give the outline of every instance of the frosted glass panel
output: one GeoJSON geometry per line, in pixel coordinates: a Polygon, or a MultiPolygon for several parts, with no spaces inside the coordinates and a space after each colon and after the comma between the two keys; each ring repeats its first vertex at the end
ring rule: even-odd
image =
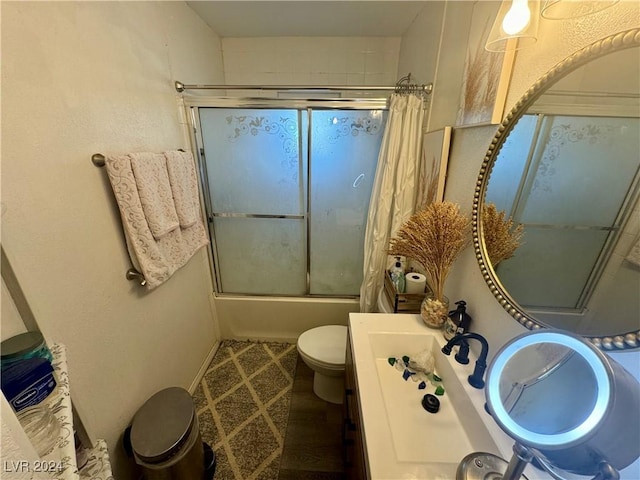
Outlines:
{"type": "Polygon", "coordinates": [[[222,282],[221,291],[227,293],[303,295],[305,291],[306,280],[305,227],[303,220],[291,219],[220,218],[214,218],[214,229],[218,255],[217,264],[222,282]]]}
{"type": "Polygon", "coordinates": [[[368,208],[386,116],[385,111],[348,111],[321,110],[312,112],[311,123],[312,133],[310,167],[311,191],[310,214],[310,294],[329,294],[358,295],[362,278],[363,246],[368,208]]]}
{"type": "Polygon", "coordinates": [[[500,263],[497,272],[503,285],[518,302],[526,308],[575,308],[595,262],[605,242],[608,232],[596,230],[572,230],[525,227],[524,242],[518,249],[515,256],[500,263]]]}
{"type": "Polygon", "coordinates": [[[638,153],[640,149],[640,119],[628,118],[547,116],[544,120],[539,143],[545,147],[537,154],[536,165],[523,196],[522,214],[518,220],[524,223],[571,225],[612,226],[638,168],[638,153]],[[594,192],[608,192],[598,196],[598,201],[594,201],[594,192]],[[589,208],[575,208],[575,205],[589,205],[589,208]]]}
{"type": "Polygon", "coordinates": [[[210,189],[213,213],[292,214],[303,214],[302,171],[299,148],[298,110],[199,108],[209,184],[216,187],[210,189]]]}
{"type": "Polygon", "coordinates": [[[525,172],[526,163],[533,138],[537,117],[533,115],[525,115],[518,122],[507,138],[500,151],[496,162],[491,172],[489,186],[486,196],[486,202],[495,204],[498,210],[502,210],[511,215],[520,181],[525,172]]]}

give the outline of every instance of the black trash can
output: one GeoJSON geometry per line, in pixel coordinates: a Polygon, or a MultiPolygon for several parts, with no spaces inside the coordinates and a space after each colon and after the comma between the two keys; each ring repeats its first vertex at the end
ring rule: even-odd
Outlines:
{"type": "Polygon", "coordinates": [[[130,440],[133,456],[145,480],[191,480],[204,478],[205,472],[204,446],[201,437],[198,420],[191,395],[184,389],[177,387],[170,387],[155,394],[135,413],[130,432],[130,440]]]}

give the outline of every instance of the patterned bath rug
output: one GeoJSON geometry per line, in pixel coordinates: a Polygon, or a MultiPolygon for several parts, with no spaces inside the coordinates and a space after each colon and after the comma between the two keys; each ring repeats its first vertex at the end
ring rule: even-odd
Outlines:
{"type": "Polygon", "coordinates": [[[297,360],[296,344],[267,342],[225,341],[221,344],[197,389],[194,396],[203,441],[210,445],[215,452],[217,465],[214,480],[277,480],[289,412],[290,401],[297,360]]]}

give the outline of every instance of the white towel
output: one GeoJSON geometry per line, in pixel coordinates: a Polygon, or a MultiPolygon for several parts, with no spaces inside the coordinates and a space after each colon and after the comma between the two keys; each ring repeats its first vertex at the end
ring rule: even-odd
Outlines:
{"type": "Polygon", "coordinates": [[[208,244],[208,240],[204,224],[200,221],[186,229],[176,228],[159,239],[155,239],[151,231],[143,209],[129,155],[115,157],[107,157],[106,164],[108,174],[120,212],[128,249],[134,266],[144,275],[148,289],[154,289],[165,281],[178,269],[187,263],[190,258],[202,247],[208,244]]]}
{"type": "Polygon", "coordinates": [[[140,199],[144,213],[154,238],[159,239],[178,227],[179,223],[168,175],[165,158],[162,154],[146,153],[130,153],[131,165],[140,199]]]}
{"type": "Polygon", "coordinates": [[[200,213],[199,202],[197,178],[193,157],[190,152],[172,151],[164,152],[169,181],[175,205],[175,208],[179,222],[181,228],[187,228],[193,225],[198,221],[200,213]]]}

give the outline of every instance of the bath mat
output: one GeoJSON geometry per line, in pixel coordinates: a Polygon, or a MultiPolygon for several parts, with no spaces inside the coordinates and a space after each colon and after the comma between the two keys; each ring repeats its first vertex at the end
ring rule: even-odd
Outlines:
{"type": "Polygon", "coordinates": [[[223,341],[207,370],[194,395],[203,441],[208,443],[216,452],[217,464],[214,480],[277,480],[287,423],[293,382],[297,363],[297,352],[295,344],[266,342],[223,341]]]}

